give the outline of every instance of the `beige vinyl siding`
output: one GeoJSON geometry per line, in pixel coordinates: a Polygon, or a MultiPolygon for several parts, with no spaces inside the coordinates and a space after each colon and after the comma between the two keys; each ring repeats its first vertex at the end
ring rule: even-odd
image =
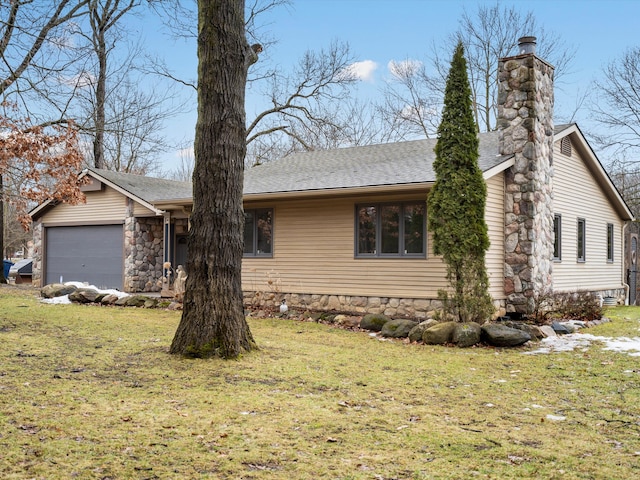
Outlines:
{"type": "Polygon", "coordinates": [[[573,291],[583,289],[599,290],[603,289],[618,288],[622,287],[622,235],[623,223],[610,204],[603,191],[595,181],[574,147],[571,158],[560,153],[560,141],[554,144],[554,213],[561,215],[561,260],[553,263],[553,281],[555,291],[573,291]],[[577,230],[579,217],[586,221],[586,262],[577,262],[577,230]],[[614,262],[607,262],[607,223],[613,224],[614,236],[614,262]]]}
{"type": "MultiPolygon", "coordinates": [[[[43,224],[83,224],[92,223],[94,224],[124,221],[126,215],[127,205],[127,197],[110,187],[105,186],[103,191],[90,191],[85,193],[86,203],[80,203],[76,205],[64,204],[60,204],[45,213],[42,217],[43,224]]],[[[149,216],[154,214],[150,210],[134,201],[136,216],[149,216]]]]}
{"type": "MultiPolygon", "coordinates": [[[[243,289],[269,291],[267,281],[270,277],[274,286],[283,292],[361,296],[401,297],[406,298],[431,298],[442,285],[445,270],[441,261],[429,253],[428,258],[354,258],[355,204],[370,201],[381,202],[406,200],[407,198],[358,197],[292,201],[280,201],[274,204],[245,205],[245,208],[274,208],[274,247],[273,258],[243,258],[243,289]]],[[[419,195],[409,199],[420,199],[419,195]]]]}
{"type": "Polygon", "coordinates": [[[504,173],[502,172],[487,180],[487,197],[485,219],[487,224],[490,243],[489,249],[486,255],[486,262],[490,285],[489,292],[495,301],[506,298],[504,291],[504,223],[505,219],[504,208],[504,173]]]}
{"type": "Polygon", "coordinates": [[[46,224],[60,224],[64,223],[69,224],[93,222],[91,223],[102,222],[124,221],[126,211],[126,197],[112,188],[105,186],[105,190],[85,193],[86,203],[80,203],[76,205],[60,204],[43,215],[42,222],[46,224]]]}
{"type": "MultiPolygon", "coordinates": [[[[427,258],[355,258],[355,205],[367,202],[390,202],[426,199],[427,191],[412,195],[375,197],[348,197],[327,199],[279,201],[275,203],[246,203],[245,208],[274,208],[274,244],[273,258],[255,258],[247,257],[243,259],[243,289],[253,291],[322,294],[411,298],[437,298],[437,290],[446,286],[445,267],[440,258],[432,255],[431,238],[427,239],[427,258]]],[[[501,174],[488,183],[492,198],[487,205],[492,247],[500,248],[500,252],[488,256],[492,294],[496,298],[503,298],[503,212],[503,181],[501,174]]]]}
{"type": "Polygon", "coordinates": [[[133,208],[133,213],[135,217],[145,217],[156,216],[155,212],[154,212],[150,210],[146,207],[139,203],[134,201],[133,203],[134,209],[133,208]]]}

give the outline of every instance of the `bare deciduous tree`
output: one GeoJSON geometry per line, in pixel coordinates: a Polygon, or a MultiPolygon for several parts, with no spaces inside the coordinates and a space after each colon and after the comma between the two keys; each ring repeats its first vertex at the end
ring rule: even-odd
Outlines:
{"type": "Polygon", "coordinates": [[[193,151],[189,144],[185,143],[179,150],[179,165],[166,174],[168,177],[174,180],[186,182],[190,182],[192,179],[195,162],[193,151]]]}
{"type": "Polygon", "coordinates": [[[480,131],[490,131],[496,129],[497,95],[497,59],[517,53],[518,38],[528,35],[537,36],[537,54],[554,65],[556,81],[568,70],[573,53],[572,49],[566,47],[560,36],[549,32],[539,25],[532,11],[524,14],[515,7],[505,7],[498,2],[491,6],[481,4],[475,12],[465,10],[460,20],[458,29],[447,41],[433,46],[427,68],[419,62],[407,62],[396,64],[396,72],[384,91],[385,101],[381,108],[385,115],[386,121],[396,133],[397,137],[433,135],[434,125],[438,125],[441,105],[448,66],[448,54],[460,40],[465,48],[471,88],[475,121],[480,131]]]}
{"type": "Polygon", "coordinates": [[[627,51],[619,58],[609,63],[605,69],[603,79],[595,82],[595,98],[591,107],[594,118],[605,130],[605,134],[597,136],[598,145],[610,151],[612,156],[621,160],[625,153],[637,158],[640,148],[640,47],[635,47],[627,51]]]}
{"type": "Polygon", "coordinates": [[[328,49],[319,52],[307,51],[291,74],[286,76],[274,71],[264,92],[269,99],[269,107],[258,114],[246,129],[247,145],[263,136],[279,132],[290,137],[305,148],[310,148],[303,137],[296,134],[301,128],[320,125],[338,127],[332,111],[327,106],[347,99],[349,86],[357,80],[355,73],[349,68],[355,60],[347,44],[335,42],[328,49]]]}
{"type": "MultiPolygon", "coordinates": [[[[347,103],[349,89],[357,80],[355,72],[350,68],[355,59],[347,43],[334,42],[326,49],[318,52],[307,51],[299,61],[292,72],[285,73],[268,61],[270,50],[276,47],[277,42],[268,35],[266,18],[269,12],[276,8],[286,8],[291,2],[287,0],[252,0],[245,8],[245,30],[250,43],[258,44],[262,47],[261,62],[251,67],[247,80],[249,89],[259,92],[267,101],[267,106],[262,110],[249,113],[250,121],[247,126],[248,165],[263,162],[294,150],[321,148],[326,145],[354,145],[346,138],[363,140],[366,135],[371,136],[371,123],[366,119],[358,134],[345,121],[351,114],[339,112],[339,105],[347,103]],[[340,131],[345,132],[340,143],[336,141],[335,134],[340,131]],[[324,132],[333,138],[322,138],[324,132]]],[[[176,36],[185,39],[195,36],[192,3],[164,5],[163,15],[171,8],[171,18],[179,18],[170,26],[176,36]]],[[[162,60],[155,60],[152,72],[156,74],[197,90],[195,80],[178,78],[162,60]]]]}
{"type": "Polygon", "coordinates": [[[640,153],[640,74],[640,47],[635,47],[628,50],[608,64],[603,70],[602,78],[594,82],[589,109],[593,118],[602,129],[599,133],[590,132],[595,144],[608,159],[608,172],[621,194],[636,216],[640,215],[640,153]]]}
{"type": "MultiPolygon", "coordinates": [[[[75,78],[73,88],[71,105],[82,119],[80,126],[85,138],[92,144],[92,151],[88,155],[88,162],[97,168],[144,174],[159,170],[158,155],[169,147],[166,138],[158,134],[165,120],[179,109],[171,88],[162,88],[158,85],[150,85],[139,71],[144,53],[140,44],[130,45],[130,34],[126,29],[126,20],[140,11],[143,2],[139,0],[91,0],[89,6],[90,14],[86,31],[79,30],[86,41],[84,48],[87,60],[75,78]]],[[[166,2],[156,0],[153,4],[166,2]]]]}
{"type": "MultiPolygon", "coordinates": [[[[30,103],[31,98],[41,98],[41,89],[51,80],[56,81],[60,72],[64,71],[75,57],[68,54],[68,45],[69,33],[66,27],[86,14],[89,0],[59,0],[55,2],[27,0],[14,0],[0,4],[0,91],[2,102],[12,97],[14,105],[19,104],[20,109],[14,108],[5,111],[2,116],[3,128],[8,136],[13,127],[21,126],[35,132],[33,124],[26,125],[16,112],[20,112],[32,118],[39,118],[34,114],[40,109],[34,109],[30,103]],[[8,115],[14,115],[14,121],[8,115]]],[[[4,223],[15,219],[4,217],[4,202],[11,191],[3,187],[4,178],[9,178],[17,184],[27,179],[32,186],[36,179],[29,177],[40,172],[28,171],[29,162],[24,163],[26,152],[8,150],[3,153],[5,164],[0,167],[0,218],[3,226],[0,230],[0,252],[4,252],[4,223]]],[[[43,123],[56,123],[60,118],[44,118],[43,123]]],[[[27,199],[12,195],[12,200],[18,203],[27,199]]],[[[0,270],[0,283],[6,279],[0,270]]],[[[5,136],[2,142],[7,142],[9,137],[5,136]]],[[[34,144],[34,152],[42,152],[37,149],[34,144]]]]}
{"type": "Polygon", "coordinates": [[[12,94],[16,96],[16,103],[22,94],[37,89],[47,79],[56,75],[66,67],[71,60],[65,53],[67,49],[68,33],[65,29],[71,20],[76,20],[87,14],[88,0],[59,0],[55,2],[26,0],[16,0],[9,2],[3,2],[0,6],[0,56],[3,60],[0,66],[0,95],[5,99],[12,94]]]}
{"type": "MultiPolygon", "coordinates": [[[[15,208],[16,214],[25,229],[30,222],[27,210],[30,205],[36,205],[48,200],[76,203],[82,200],[83,196],[79,189],[78,174],[81,168],[82,158],[78,146],[76,129],[71,125],[56,125],[45,127],[32,124],[29,119],[16,119],[16,114],[6,115],[7,110],[13,112],[14,108],[5,105],[0,116],[0,171],[3,177],[11,179],[13,188],[2,188],[4,183],[0,181],[0,199],[4,202],[10,202],[15,208]]],[[[4,251],[4,237],[0,246],[4,251]]],[[[0,277],[1,282],[5,277],[0,277]]]]}
{"type": "Polygon", "coordinates": [[[105,114],[109,54],[113,48],[115,40],[108,42],[108,35],[113,31],[117,31],[120,19],[127,13],[139,5],[139,0],[91,0],[89,4],[90,11],[89,22],[91,29],[91,44],[98,63],[95,81],[95,106],[93,114],[94,137],[93,142],[93,159],[95,168],[104,168],[104,150],[105,114]]]}
{"type": "Polygon", "coordinates": [[[441,77],[431,77],[427,72],[426,66],[420,61],[408,59],[400,62],[393,61],[388,64],[392,78],[387,81],[383,90],[383,99],[377,110],[382,117],[390,140],[401,140],[419,137],[429,138],[434,136],[438,126],[439,114],[442,107],[442,92],[441,77]]]}

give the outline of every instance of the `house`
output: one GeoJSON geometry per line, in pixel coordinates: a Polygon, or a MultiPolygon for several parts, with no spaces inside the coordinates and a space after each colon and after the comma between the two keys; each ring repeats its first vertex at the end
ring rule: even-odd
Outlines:
{"type": "MultiPolygon", "coordinates": [[[[427,195],[436,178],[433,169],[435,138],[406,142],[294,154],[244,172],[245,244],[242,272],[246,303],[261,304],[286,298],[289,305],[321,310],[377,312],[423,318],[440,307],[436,292],[446,286],[444,263],[434,255],[426,226],[428,212],[427,195]]],[[[521,54],[499,60],[499,131],[480,134],[479,164],[487,185],[486,217],[491,245],[486,260],[492,298],[499,312],[531,313],[538,297],[552,291],[588,290],[623,302],[628,296],[624,267],[624,226],[634,218],[577,125],[553,125],[553,67],[535,55],[532,37],[523,37],[521,54]]],[[[160,291],[167,277],[166,262],[174,266],[184,263],[191,197],[190,184],[90,169],[82,173],[92,179],[86,190],[87,203],[79,206],[44,204],[32,211],[36,249],[34,282],[47,283],[63,279],[83,280],[131,291],[160,291]]]]}

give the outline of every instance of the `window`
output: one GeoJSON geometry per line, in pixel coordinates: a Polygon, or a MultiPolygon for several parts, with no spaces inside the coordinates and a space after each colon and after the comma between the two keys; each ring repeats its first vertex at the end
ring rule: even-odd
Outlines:
{"type": "Polygon", "coordinates": [[[583,219],[577,219],[577,262],[586,262],[586,221],[583,219]]]}
{"type": "Polygon", "coordinates": [[[608,223],[607,226],[607,262],[614,262],[614,229],[613,224],[608,223]]]}
{"type": "Polygon", "coordinates": [[[411,256],[424,256],[426,251],[426,202],[407,202],[405,203],[356,205],[356,256],[360,257],[411,256]]]}
{"type": "Polygon", "coordinates": [[[273,218],[273,209],[255,209],[253,210],[245,210],[244,243],[244,256],[262,256],[271,257],[273,252],[272,248],[273,218]]]}
{"type": "Polygon", "coordinates": [[[561,215],[557,214],[554,217],[554,242],[553,259],[560,261],[561,259],[561,215]]]}

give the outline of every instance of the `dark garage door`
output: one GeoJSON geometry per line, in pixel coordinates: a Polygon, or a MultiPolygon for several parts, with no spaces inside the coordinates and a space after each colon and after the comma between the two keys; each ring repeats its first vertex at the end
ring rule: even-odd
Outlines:
{"type": "Polygon", "coordinates": [[[123,225],[80,226],[72,227],[47,227],[46,232],[46,284],[59,282],[62,276],[63,281],[75,281],[86,282],[99,288],[111,288],[122,289],[123,275],[123,225]]]}

